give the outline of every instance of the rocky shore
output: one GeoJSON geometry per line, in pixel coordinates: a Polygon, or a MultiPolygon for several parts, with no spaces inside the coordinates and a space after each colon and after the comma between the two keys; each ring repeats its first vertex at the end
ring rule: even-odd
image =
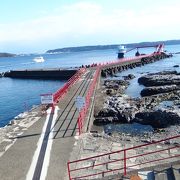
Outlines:
{"type": "MultiPolygon", "coordinates": [[[[124,93],[129,84],[130,79],[134,78],[134,76],[130,74],[124,77],[124,80],[105,80],[100,91],[101,91],[102,95],[104,98],[104,102],[100,101],[95,105],[95,118],[93,122],[94,126],[98,126],[105,127],[105,125],[119,126],[119,125],[123,126],[125,124],[132,124],[137,123],[143,125],[149,125],[153,128],[153,132],[155,133],[160,131],[165,132],[170,130],[167,130],[173,126],[177,126],[179,130],[178,133],[180,132],[179,123],[180,125],[180,73],[173,71],[165,71],[157,73],[151,73],[147,75],[143,76],[138,79],[138,82],[146,86],[141,92],[142,97],[138,98],[134,98],[130,97],[124,93]],[[102,108],[98,108],[99,104],[102,108]],[[101,102],[101,105],[98,103],[101,102]]],[[[172,131],[169,135],[175,135],[172,131]]],[[[117,133],[112,131],[110,134],[117,133]]],[[[162,132],[162,137],[164,136],[162,132]]]]}

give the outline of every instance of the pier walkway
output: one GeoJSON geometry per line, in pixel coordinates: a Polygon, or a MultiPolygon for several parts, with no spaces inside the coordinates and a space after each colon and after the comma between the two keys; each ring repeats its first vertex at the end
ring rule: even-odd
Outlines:
{"type": "MultiPolygon", "coordinates": [[[[21,133],[12,135],[7,141],[13,140],[12,146],[0,154],[0,179],[5,180],[37,180],[41,179],[54,180],[62,180],[66,177],[68,177],[67,172],[67,164],[75,142],[75,137],[81,133],[84,127],[86,115],[88,111],[93,112],[89,107],[91,99],[96,88],[97,82],[100,76],[101,70],[106,74],[110,74],[115,71],[121,71],[127,68],[132,68],[141,64],[153,62],[159,59],[165,58],[163,53],[161,57],[159,54],[143,57],[138,57],[134,59],[126,59],[122,62],[118,61],[107,64],[102,64],[92,68],[88,68],[82,74],[81,72],[76,82],[71,78],[72,85],[66,84],[64,89],[63,88],[58,92],[64,92],[63,96],[58,97],[54,98],[58,101],[55,107],[51,107],[47,110],[47,114],[42,115],[40,112],[35,114],[32,120],[36,121],[34,124],[27,128],[22,129],[21,125],[15,128],[20,130],[21,133]],[[86,106],[79,112],[76,107],[75,101],[78,96],[84,97],[86,101],[86,106]],[[67,92],[63,91],[66,87],[68,90],[67,92]]],[[[2,147],[3,142],[0,146],[0,151],[2,147]]]]}

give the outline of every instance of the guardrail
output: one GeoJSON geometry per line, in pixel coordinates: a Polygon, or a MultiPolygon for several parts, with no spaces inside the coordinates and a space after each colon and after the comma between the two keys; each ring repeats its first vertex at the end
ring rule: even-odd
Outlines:
{"type": "Polygon", "coordinates": [[[100,68],[110,65],[114,65],[118,64],[122,62],[128,62],[134,60],[136,60],[142,58],[150,57],[154,55],[157,55],[153,53],[151,54],[145,55],[135,56],[137,57],[132,57],[122,58],[117,60],[101,63],[98,64],[98,66],[102,67],[100,68]]]}
{"type": "Polygon", "coordinates": [[[72,85],[77,81],[86,70],[85,68],[83,68],[79,69],[64,85],[62,86],[64,87],[62,87],[53,94],[53,97],[54,103],[57,103],[59,99],[63,97],[67,92],[72,85]]]}
{"type": "Polygon", "coordinates": [[[78,126],[79,136],[82,132],[82,131],[84,123],[88,109],[90,105],[90,101],[96,85],[98,77],[99,77],[100,69],[101,68],[97,68],[92,82],[91,83],[88,91],[85,98],[85,104],[81,110],[78,117],[78,126]]]}
{"type": "Polygon", "coordinates": [[[78,180],[96,178],[100,178],[111,175],[118,174],[118,173],[126,175],[128,171],[136,170],[140,169],[142,165],[148,167],[154,164],[155,165],[157,164],[167,163],[166,160],[174,158],[177,162],[177,157],[180,157],[179,146],[180,139],[180,135],[176,136],[157,141],[129,148],[113,152],[103,154],[73,161],[67,163],[68,169],[69,180],[73,180],[78,179],[78,180]],[[140,151],[142,153],[136,153],[140,151]],[[152,150],[156,148],[156,150],[152,150]]]}

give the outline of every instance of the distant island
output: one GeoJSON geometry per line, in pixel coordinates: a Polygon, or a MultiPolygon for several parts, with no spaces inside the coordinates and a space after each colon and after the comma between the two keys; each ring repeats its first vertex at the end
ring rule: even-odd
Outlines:
{"type": "MultiPolygon", "coordinates": [[[[89,51],[96,50],[100,50],[113,49],[117,49],[120,44],[115,44],[111,45],[104,45],[88,46],[71,47],[61,48],[55,49],[46,51],[46,53],[57,53],[74,52],[89,51]]],[[[138,46],[142,46],[153,45],[161,43],[164,43],[166,45],[173,45],[180,44],[180,40],[166,40],[168,41],[164,41],[148,42],[132,43],[126,44],[122,44],[120,45],[124,45],[128,48],[132,48],[138,46]]]]}
{"type": "Polygon", "coordinates": [[[0,53],[0,57],[12,57],[17,56],[15,54],[7,53],[0,53]]]}

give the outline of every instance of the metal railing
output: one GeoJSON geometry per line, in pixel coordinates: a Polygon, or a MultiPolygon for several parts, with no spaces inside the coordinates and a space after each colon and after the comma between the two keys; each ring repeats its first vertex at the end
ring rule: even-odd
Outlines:
{"type": "Polygon", "coordinates": [[[67,92],[72,85],[80,78],[82,74],[84,74],[86,70],[85,68],[82,68],[80,69],[66,82],[63,87],[62,87],[53,94],[53,97],[54,103],[57,103],[59,99],[63,97],[67,92]]]}
{"type": "Polygon", "coordinates": [[[177,160],[178,157],[180,157],[179,148],[180,135],[176,136],[157,141],[137,146],[116,151],[95,156],[77,160],[73,161],[67,163],[68,170],[69,180],[82,179],[100,178],[111,175],[120,173],[126,175],[128,171],[136,170],[140,169],[142,165],[149,167],[151,165],[161,164],[168,160],[173,158],[177,160]],[[101,163],[100,159],[103,160],[101,163]]]}
{"type": "Polygon", "coordinates": [[[78,117],[78,126],[79,136],[82,132],[83,126],[85,121],[86,115],[88,111],[89,108],[92,95],[94,93],[95,87],[97,83],[98,78],[100,73],[100,68],[97,68],[95,72],[95,74],[92,82],[91,83],[85,98],[85,104],[81,110],[78,117]]]}

